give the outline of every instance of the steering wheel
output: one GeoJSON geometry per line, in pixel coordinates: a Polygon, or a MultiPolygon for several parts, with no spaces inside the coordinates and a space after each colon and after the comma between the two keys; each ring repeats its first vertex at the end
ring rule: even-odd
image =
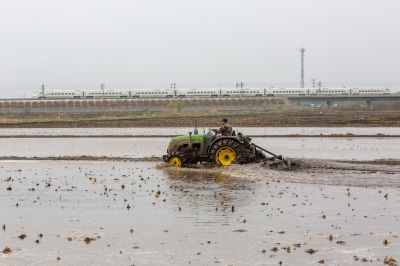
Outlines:
{"type": "Polygon", "coordinates": [[[214,135],[217,135],[217,129],[209,129],[208,134],[216,136],[214,135]]]}

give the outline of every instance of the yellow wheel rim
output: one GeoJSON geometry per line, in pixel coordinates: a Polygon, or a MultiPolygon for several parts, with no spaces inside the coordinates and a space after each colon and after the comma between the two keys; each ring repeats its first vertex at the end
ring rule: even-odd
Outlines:
{"type": "Polygon", "coordinates": [[[235,152],[232,148],[225,146],[224,147],[220,147],[217,151],[215,157],[215,161],[216,161],[218,165],[227,166],[232,165],[234,162],[236,157],[236,153],[235,152]]]}
{"type": "Polygon", "coordinates": [[[181,159],[177,156],[173,156],[169,159],[169,163],[175,166],[180,167],[181,167],[182,163],[181,159]]]}

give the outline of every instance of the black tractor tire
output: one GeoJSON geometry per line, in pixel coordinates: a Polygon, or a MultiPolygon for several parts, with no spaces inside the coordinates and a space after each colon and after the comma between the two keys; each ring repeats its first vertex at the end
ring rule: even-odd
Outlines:
{"type": "Polygon", "coordinates": [[[244,149],[243,150],[242,144],[232,139],[227,138],[223,138],[215,142],[210,149],[209,154],[209,161],[212,163],[216,165],[223,165],[217,158],[217,153],[223,149],[225,148],[229,150],[233,150],[234,152],[234,158],[230,157],[229,160],[232,160],[232,163],[241,163],[242,158],[244,149]]]}
{"type": "Polygon", "coordinates": [[[188,164],[196,164],[200,159],[199,153],[197,153],[192,149],[191,149],[187,146],[183,146],[179,148],[177,152],[180,153],[180,154],[185,161],[185,165],[188,164]]]}

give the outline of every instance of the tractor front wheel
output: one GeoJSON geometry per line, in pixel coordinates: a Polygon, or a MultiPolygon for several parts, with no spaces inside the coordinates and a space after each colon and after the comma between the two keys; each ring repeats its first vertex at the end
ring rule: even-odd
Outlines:
{"type": "Polygon", "coordinates": [[[168,163],[177,167],[182,167],[184,163],[184,157],[182,153],[177,152],[173,152],[168,155],[167,162],[168,163]]]}

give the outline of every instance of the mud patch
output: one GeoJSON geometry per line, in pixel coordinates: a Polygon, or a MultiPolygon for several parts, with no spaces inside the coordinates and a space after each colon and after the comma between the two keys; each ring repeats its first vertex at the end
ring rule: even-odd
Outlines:
{"type": "Polygon", "coordinates": [[[300,168],[302,166],[301,165],[300,161],[296,160],[284,159],[267,159],[262,162],[262,166],[266,168],[273,169],[281,171],[294,171],[300,168]]]}
{"type": "Polygon", "coordinates": [[[307,159],[291,159],[291,161],[296,163],[297,165],[296,171],[310,173],[323,173],[335,171],[342,172],[346,171],[363,172],[375,173],[379,172],[388,173],[400,173],[400,160],[390,160],[392,159],[384,160],[361,161],[335,160],[329,160],[307,159]]]}
{"type": "Polygon", "coordinates": [[[362,161],[354,160],[345,160],[337,161],[337,162],[353,164],[363,164],[363,163],[379,165],[400,165],[400,160],[390,159],[381,159],[379,160],[362,161]]]}
{"type": "Polygon", "coordinates": [[[375,161],[344,162],[329,160],[305,159],[289,159],[295,167],[288,171],[283,171],[279,169],[271,167],[266,163],[246,165],[239,167],[236,165],[229,170],[230,174],[234,176],[242,175],[248,178],[258,180],[268,180],[300,183],[348,186],[379,187],[400,187],[400,165],[395,164],[395,160],[389,160],[386,162],[382,159],[378,165],[375,161]]]}

